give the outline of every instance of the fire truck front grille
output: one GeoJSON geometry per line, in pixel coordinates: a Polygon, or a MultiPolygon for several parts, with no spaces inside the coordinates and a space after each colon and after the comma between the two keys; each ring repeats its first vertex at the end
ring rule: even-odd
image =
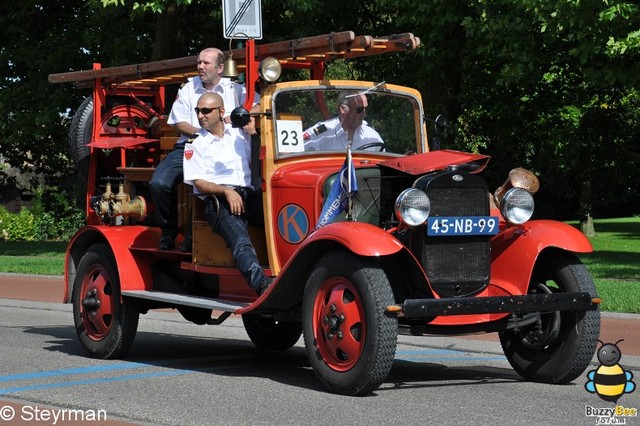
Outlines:
{"type": "MultiPolygon", "coordinates": [[[[422,256],[423,266],[433,288],[442,297],[468,296],[479,292],[488,284],[490,276],[490,236],[429,236],[425,235],[422,256]]],[[[441,177],[430,180],[426,188],[431,204],[431,217],[460,216],[484,216],[489,214],[488,191],[484,180],[468,174],[462,182],[454,182],[450,174],[441,177]]]]}

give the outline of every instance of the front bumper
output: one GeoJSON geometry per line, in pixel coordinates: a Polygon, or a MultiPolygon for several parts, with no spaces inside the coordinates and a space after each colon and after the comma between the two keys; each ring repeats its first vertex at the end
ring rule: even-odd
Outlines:
{"type": "Polygon", "coordinates": [[[471,297],[431,299],[408,299],[401,305],[391,305],[385,310],[389,313],[399,314],[408,319],[426,319],[441,316],[476,314],[500,313],[525,314],[535,312],[571,311],[596,310],[601,300],[593,297],[587,292],[567,292],[569,293],[545,294],[532,294],[517,296],[471,297]]]}

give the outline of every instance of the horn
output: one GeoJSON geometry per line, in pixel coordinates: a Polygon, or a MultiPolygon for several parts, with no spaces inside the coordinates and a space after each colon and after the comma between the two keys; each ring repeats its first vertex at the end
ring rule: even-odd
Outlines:
{"type": "Polygon", "coordinates": [[[539,190],[539,180],[532,172],[523,168],[515,168],[509,172],[508,177],[502,186],[497,189],[494,194],[494,198],[495,204],[499,207],[506,192],[512,188],[522,188],[533,194],[539,190]]]}

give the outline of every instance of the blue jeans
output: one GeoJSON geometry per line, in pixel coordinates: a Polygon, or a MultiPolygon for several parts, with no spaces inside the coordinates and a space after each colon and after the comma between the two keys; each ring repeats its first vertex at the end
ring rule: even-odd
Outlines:
{"type": "Polygon", "coordinates": [[[176,193],[175,186],[183,181],[183,167],[184,143],[174,145],[173,149],[157,166],[152,176],[150,183],[151,196],[154,204],[156,224],[166,233],[175,238],[178,233],[176,202],[176,193]]]}
{"type": "Polygon", "coordinates": [[[212,227],[213,231],[217,233],[222,237],[226,244],[232,251],[234,260],[238,268],[251,287],[258,292],[263,281],[267,278],[259,262],[256,251],[252,244],[248,231],[246,213],[239,216],[230,213],[228,204],[223,196],[216,199],[208,196],[205,200],[204,216],[207,221],[212,227]]]}

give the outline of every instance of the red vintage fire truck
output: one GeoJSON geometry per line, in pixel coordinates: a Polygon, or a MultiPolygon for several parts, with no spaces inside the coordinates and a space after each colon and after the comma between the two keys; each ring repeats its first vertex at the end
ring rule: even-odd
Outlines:
{"type": "Polygon", "coordinates": [[[247,122],[257,87],[260,91],[259,112],[252,112],[260,130],[252,142],[254,182],[262,193],[265,225],[250,225],[250,234],[265,273],[276,281],[259,297],[242,278],[226,245],[204,220],[202,201],[184,183],[177,187],[177,209],[183,237],[190,228],[193,236],[191,253],[158,250],[160,231],[154,222],[148,184],[155,167],[178,138],[165,119],[171,103],[164,90],[195,74],[196,56],[124,66],[51,74],[51,83],[73,83],[79,88],[92,88],[93,94],[80,105],[71,123],[70,150],[87,184],[87,224],[69,242],[66,259],[64,302],[72,302],[78,339],[91,357],[121,358],[133,343],[140,315],[157,308],[176,308],[187,320],[197,324],[220,324],[232,314],[240,315],[250,340],[261,349],[284,350],[294,346],[302,333],[309,361],[321,383],[331,392],[348,395],[369,394],[381,385],[392,367],[399,333],[452,335],[496,331],[510,365],[526,380],[560,384],[576,379],[589,364],[596,349],[600,320],[595,286],[587,270],[575,255],[593,250],[588,240],[572,226],[549,220],[531,220],[538,178],[523,168],[514,168],[501,187],[491,190],[481,175],[490,158],[486,155],[429,148],[422,98],[418,90],[389,83],[324,79],[325,66],[330,61],[351,60],[370,55],[412,53],[421,41],[410,33],[383,37],[359,36],[347,31],[257,46],[254,40],[230,52],[239,70],[244,73],[248,101],[231,115],[237,127],[247,122]],[[375,130],[383,141],[350,151],[357,191],[349,194],[347,212],[329,223],[317,226],[324,204],[345,161],[346,149],[308,148],[304,131],[323,132],[316,124],[333,118],[341,91],[367,95],[366,125],[375,130]],[[280,81],[280,72],[306,70],[308,78],[296,81],[280,81]]]}

